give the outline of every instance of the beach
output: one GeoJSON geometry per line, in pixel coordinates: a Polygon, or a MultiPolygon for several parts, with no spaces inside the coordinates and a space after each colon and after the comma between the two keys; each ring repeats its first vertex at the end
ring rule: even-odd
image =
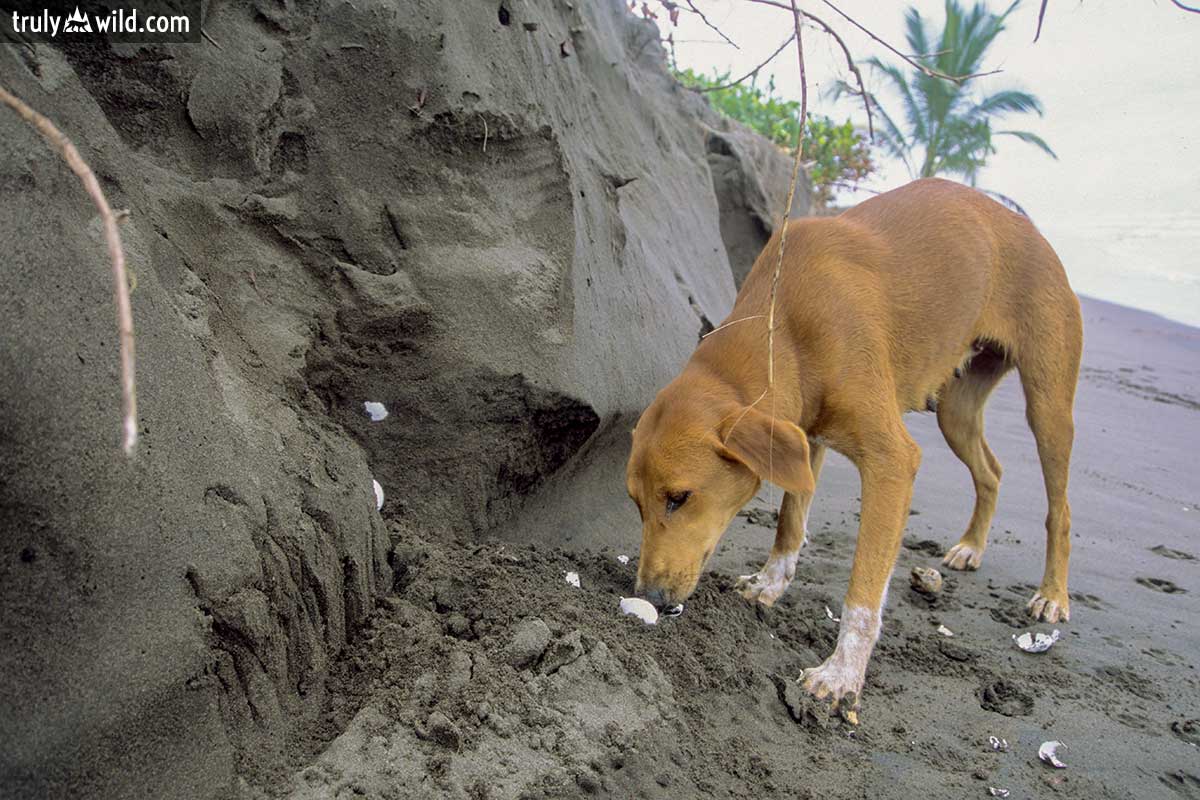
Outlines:
{"type": "Polygon", "coordinates": [[[754,607],[731,590],[736,575],[757,570],[773,538],[771,511],[779,491],[761,493],[728,531],[707,575],[682,615],[650,627],[615,612],[619,596],[632,592],[639,528],[633,510],[607,540],[595,531],[578,531],[560,548],[502,540],[450,548],[427,539],[397,542],[409,565],[395,601],[372,620],[370,637],[355,648],[342,700],[347,731],[293,779],[293,798],[326,797],[353,786],[371,796],[415,797],[430,774],[447,796],[467,796],[485,784],[496,797],[632,796],[962,798],[1008,789],[1010,797],[1193,798],[1200,787],[1196,747],[1200,737],[1200,632],[1194,624],[1200,588],[1200,493],[1193,459],[1200,442],[1200,331],[1150,314],[1084,298],[1085,355],[1076,408],[1076,440],[1070,496],[1073,516],[1070,623],[1032,625],[1023,610],[1041,575],[1045,502],[1038,463],[1015,375],[1003,381],[987,409],[987,437],[1005,469],[999,504],[982,569],[976,572],[947,571],[942,595],[932,599],[910,588],[910,569],[934,565],[962,531],[974,499],[968,474],[942,441],[931,413],[905,418],[924,453],[910,520],[889,594],[882,637],[871,662],[858,727],[813,714],[794,681],[801,669],[824,659],[837,637],[836,615],[848,577],[858,506],[858,477],[848,461],[831,454],[820,480],[809,533],[793,585],[774,608],[754,607]],[[529,618],[545,622],[544,652],[518,669],[505,661],[529,618]],[[1062,637],[1048,653],[1028,654],[1014,646],[1015,633],[1056,630],[1062,637]],[[1039,747],[1060,740],[1063,770],[1039,761],[1039,747]],[[579,589],[564,582],[565,572],[578,572],[579,589]],[[417,752],[432,760],[414,771],[417,752]],[[447,733],[429,733],[434,716],[447,733]]]}

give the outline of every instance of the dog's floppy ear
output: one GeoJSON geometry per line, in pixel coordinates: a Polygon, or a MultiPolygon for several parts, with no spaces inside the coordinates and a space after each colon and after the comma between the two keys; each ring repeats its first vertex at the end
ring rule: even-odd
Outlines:
{"type": "Polygon", "coordinates": [[[793,423],[780,419],[773,420],[769,415],[752,407],[735,413],[725,422],[718,434],[722,442],[717,451],[722,457],[742,463],[752,470],[760,479],[768,480],[788,492],[801,495],[811,495],[815,489],[815,480],[811,470],[809,444],[804,431],[793,423]]]}

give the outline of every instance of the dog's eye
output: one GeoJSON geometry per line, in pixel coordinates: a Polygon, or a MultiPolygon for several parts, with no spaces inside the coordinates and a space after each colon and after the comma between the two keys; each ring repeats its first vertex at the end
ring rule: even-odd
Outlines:
{"type": "Polygon", "coordinates": [[[668,492],[666,500],[666,511],[668,515],[677,510],[691,497],[691,491],[681,491],[679,492],[668,492]]]}

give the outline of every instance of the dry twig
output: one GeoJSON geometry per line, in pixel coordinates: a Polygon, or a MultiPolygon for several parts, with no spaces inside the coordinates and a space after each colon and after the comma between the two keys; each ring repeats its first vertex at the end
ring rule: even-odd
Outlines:
{"type": "MultiPolygon", "coordinates": [[[[1000,69],[958,76],[952,76],[929,67],[919,62],[915,57],[907,55],[873,32],[848,14],[830,0],[820,0],[826,5],[862,32],[926,76],[950,81],[959,84],[971,79],[999,73],[1000,69]]],[[[779,0],[747,0],[750,2],[789,10],[789,5],[779,0]]]]}
{"type": "Polygon", "coordinates": [[[803,136],[807,118],[807,80],[801,31],[801,12],[796,8],[795,0],[789,0],[791,12],[793,16],[794,37],[796,44],[801,86],[801,104],[799,115],[796,147],[794,153],[790,185],[780,226],[780,240],[777,260],[770,289],[767,317],[767,384],[761,395],[745,408],[726,432],[726,440],[739,423],[768,393],[772,393],[771,433],[768,460],[768,481],[773,473],[773,431],[775,418],[774,409],[775,396],[772,391],[774,387],[774,343],[776,302],[778,286],[782,269],[787,237],[787,224],[790,217],[798,182],[803,150],[803,136]]]}
{"type": "Polygon", "coordinates": [[[845,57],[848,68],[854,76],[859,88],[859,94],[862,98],[867,115],[869,136],[872,142],[874,141],[873,121],[870,96],[866,89],[862,75],[848,47],[840,35],[833,30],[826,22],[808,12],[802,12],[803,16],[820,26],[828,35],[834,39],[841,49],[845,57]]]}
{"type": "Polygon", "coordinates": [[[1034,41],[1035,44],[1039,40],[1043,25],[1044,18],[1049,0],[1042,0],[1038,13],[1037,24],[1034,41]]]}
{"type": "Polygon", "coordinates": [[[795,34],[793,33],[763,61],[747,73],[738,79],[722,85],[706,87],[687,87],[694,91],[703,93],[732,88],[742,83],[748,79],[756,77],[758,73],[779,55],[795,38],[795,34]]]}
{"type": "Polygon", "coordinates": [[[731,40],[728,36],[715,25],[709,21],[705,14],[694,4],[693,0],[684,0],[691,12],[699,17],[704,24],[720,36],[726,42],[737,49],[740,49],[736,43],[731,40]]]}
{"type": "Polygon", "coordinates": [[[774,364],[773,351],[775,324],[775,311],[778,286],[782,269],[787,237],[787,223],[790,218],[795,194],[798,182],[803,150],[803,134],[807,119],[807,81],[800,22],[801,16],[796,6],[795,0],[789,0],[792,11],[801,86],[801,103],[796,145],[793,161],[791,180],[780,228],[780,243],[775,271],[772,280],[767,321],[768,333],[768,391],[774,387],[774,364]]]}
{"type": "Polygon", "coordinates": [[[60,154],[79,179],[99,211],[110,257],[114,284],[114,296],[119,326],[121,383],[123,407],[123,429],[122,446],[126,455],[132,455],[137,444],[137,421],[135,371],[135,355],[133,322],[124,254],[120,236],[117,216],[110,206],[94,174],[71,141],[48,119],[0,86],[0,101],[11,108],[42,135],[60,154]]]}

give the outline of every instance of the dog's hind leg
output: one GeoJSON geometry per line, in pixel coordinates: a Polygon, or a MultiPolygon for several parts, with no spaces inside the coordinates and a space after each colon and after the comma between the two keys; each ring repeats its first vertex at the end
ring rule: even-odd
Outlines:
{"type": "Polygon", "coordinates": [[[941,391],[937,408],[938,424],[949,446],[970,471],[976,495],[974,509],[968,526],[960,541],[947,552],[942,563],[954,570],[974,570],[980,566],[995,509],[1002,471],[998,461],[985,440],[983,412],[988,397],[1009,368],[1004,356],[993,347],[987,347],[977,355],[959,377],[951,379],[941,391]]]}
{"type": "MultiPolygon", "coordinates": [[[[807,540],[807,521],[813,495],[802,496],[789,492],[784,494],[779,513],[779,520],[774,543],[767,561],[758,573],[741,576],[734,587],[748,600],[756,600],[768,606],[773,605],[787,588],[794,575],[799,552],[807,540]]],[[[815,442],[810,442],[810,466],[815,482],[819,477],[825,454],[825,446],[815,442]]]]}
{"type": "Polygon", "coordinates": [[[1050,623],[1069,619],[1070,611],[1067,584],[1070,549],[1071,514],[1067,494],[1070,457],[1073,444],[1073,400],[1078,369],[1079,356],[1077,350],[1026,367],[1024,363],[1019,367],[1027,403],[1027,418],[1036,440],[1048,500],[1046,558],[1044,573],[1039,589],[1027,604],[1031,616],[1050,623]]]}

